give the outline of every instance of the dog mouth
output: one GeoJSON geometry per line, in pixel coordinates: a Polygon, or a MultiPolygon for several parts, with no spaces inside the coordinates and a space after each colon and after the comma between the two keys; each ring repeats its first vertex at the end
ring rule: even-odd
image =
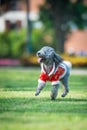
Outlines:
{"type": "Polygon", "coordinates": [[[38,63],[44,62],[46,59],[43,57],[39,57],[38,59],[38,63]]]}
{"type": "Polygon", "coordinates": [[[38,63],[45,62],[46,59],[44,54],[42,54],[39,50],[36,54],[38,58],[38,63]]]}

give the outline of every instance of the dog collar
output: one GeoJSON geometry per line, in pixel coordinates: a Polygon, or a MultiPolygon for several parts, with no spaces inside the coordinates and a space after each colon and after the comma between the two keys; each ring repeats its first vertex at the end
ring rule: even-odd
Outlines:
{"type": "MultiPolygon", "coordinates": [[[[49,74],[47,75],[50,76],[55,72],[55,64],[54,62],[51,70],[49,74]]],[[[46,73],[43,62],[41,65],[42,72],[46,73]]]]}

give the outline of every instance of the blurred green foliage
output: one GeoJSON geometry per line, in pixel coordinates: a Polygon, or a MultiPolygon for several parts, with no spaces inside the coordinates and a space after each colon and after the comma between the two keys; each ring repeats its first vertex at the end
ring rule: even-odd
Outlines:
{"type": "Polygon", "coordinates": [[[71,31],[74,30],[79,29],[83,29],[87,28],[87,6],[84,2],[83,0],[74,0],[76,1],[68,0],[46,0],[45,6],[41,7],[41,13],[40,11],[41,17],[41,18],[47,28],[50,27],[48,28],[53,28],[53,29],[55,33],[55,40],[54,42],[56,46],[56,50],[60,52],[61,53],[65,52],[64,51],[64,43],[66,39],[66,34],[71,31]]]}
{"type": "MultiPolygon", "coordinates": [[[[28,45],[26,38],[27,35],[25,34],[27,33],[26,30],[27,29],[22,29],[20,30],[16,31],[18,30],[7,31],[0,34],[0,58],[19,58],[24,54],[28,52],[26,52],[27,50],[27,43],[28,45]]],[[[41,48],[42,46],[47,45],[53,46],[53,30],[48,28],[49,29],[45,29],[44,25],[43,27],[38,29],[39,28],[33,28],[32,31],[31,40],[32,38],[31,42],[32,46],[32,54],[36,54],[37,50],[41,48]]]]}
{"type": "Polygon", "coordinates": [[[54,37],[53,36],[53,30],[48,28],[45,30],[44,26],[43,29],[33,29],[32,34],[32,42],[33,52],[31,53],[36,53],[41,47],[49,45],[47,46],[54,46],[53,41],[54,37]]]}
{"type": "Polygon", "coordinates": [[[16,58],[20,57],[20,56],[23,52],[24,51],[25,41],[24,43],[25,39],[25,30],[21,30],[19,31],[8,31],[10,32],[7,31],[3,33],[0,34],[0,58],[9,58],[7,57],[12,58],[16,58]]]}

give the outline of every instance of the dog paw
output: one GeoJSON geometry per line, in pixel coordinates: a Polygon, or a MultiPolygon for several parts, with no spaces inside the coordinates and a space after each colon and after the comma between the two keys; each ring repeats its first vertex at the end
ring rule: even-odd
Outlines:
{"type": "Polygon", "coordinates": [[[55,95],[51,93],[50,98],[51,96],[51,100],[55,100],[56,98],[56,96],[55,95]]]}
{"type": "Polygon", "coordinates": [[[35,96],[38,96],[40,92],[38,89],[35,94],[35,96]]]}
{"type": "Polygon", "coordinates": [[[35,96],[38,96],[39,94],[40,93],[35,93],[35,96]]]}
{"type": "Polygon", "coordinates": [[[55,100],[55,98],[53,97],[51,97],[51,100],[55,100]]]}
{"type": "Polygon", "coordinates": [[[61,97],[65,97],[67,94],[68,93],[63,93],[61,96],[61,97]]]}
{"type": "Polygon", "coordinates": [[[64,93],[60,96],[62,97],[65,97],[69,91],[67,91],[63,92],[64,93]]]}

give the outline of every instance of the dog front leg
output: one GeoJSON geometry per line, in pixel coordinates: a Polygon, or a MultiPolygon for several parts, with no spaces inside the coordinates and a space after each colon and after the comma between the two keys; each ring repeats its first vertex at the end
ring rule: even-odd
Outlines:
{"type": "Polygon", "coordinates": [[[58,94],[58,91],[59,85],[53,85],[51,90],[51,94],[50,97],[51,95],[51,100],[55,100],[58,94]]]}
{"type": "Polygon", "coordinates": [[[38,86],[36,90],[35,96],[38,96],[42,89],[43,89],[45,85],[44,81],[43,83],[38,82],[38,86]]]}

